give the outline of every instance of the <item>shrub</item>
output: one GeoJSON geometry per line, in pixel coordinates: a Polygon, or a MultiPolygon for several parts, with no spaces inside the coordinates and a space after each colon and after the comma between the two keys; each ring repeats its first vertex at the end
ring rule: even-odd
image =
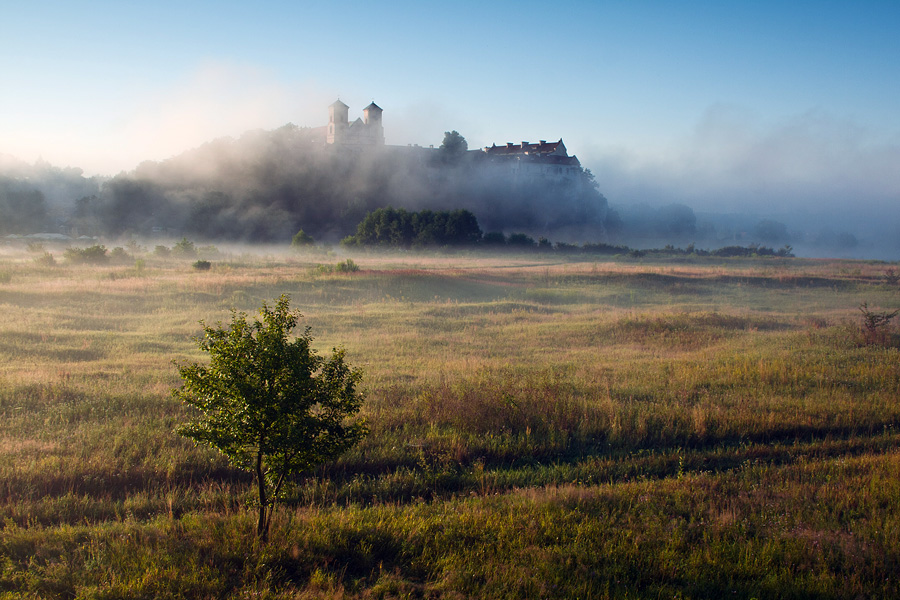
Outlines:
{"type": "Polygon", "coordinates": [[[192,264],[194,269],[203,271],[210,270],[211,266],[211,262],[206,260],[198,260],[192,264]]]}
{"type": "Polygon", "coordinates": [[[33,258],[36,265],[51,267],[56,265],[56,261],[52,254],[46,251],[41,254],[43,255],[33,258]]]}
{"type": "Polygon", "coordinates": [[[343,273],[356,272],[360,270],[360,267],[351,259],[349,258],[344,261],[340,262],[336,264],[335,271],[343,273]]]}
{"type": "Polygon", "coordinates": [[[161,245],[157,245],[154,249],[154,255],[161,257],[167,257],[171,255],[171,250],[167,246],[161,245]]]}
{"type": "Polygon", "coordinates": [[[861,329],[863,345],[874,345],[876,344],[885,346],[890,345],[892,336],[889,330],[891,320],[900,313],[900,309],[887,312],[876,312],[868,309],[867,302],[863,302],[858,308],[862,314],[862,325],[861,329]]]}
{"type": "Polygon", "coordinates": [[[128,254],[124,248],[120,247],[115,247],[110,253],[110,259],[114,262],[124,264],[129,262],[133,259],[128,254]]]}
{"type": "Polygon", "coordinates": [[[73,264],[103,264],[109,261],[108,251],[104,245],[94,245],[84,248],[79,248],[71,247],[66,249],[64,253],[64,259],[73,264]]]}
{"type": "Polygon", "coordinates": [[[186,238],[184,238],[175,244],[172,249],[172,254],[183,257],[191,257],[196,256],[197,252],[194,243],[186,238]]]}
{"type": "Polygon", "coordinates": [[[301,229],[292,237],[291,248],[297,248],[310,246],[314,244],[314,239],[305,232],[305,231],[301,229]]]}
{"type": "Polygon", "coordinates": [[[360,271],[360,268],[353,260],[348,258],[344,261],[338,263],[334,265],[318,265],[316,271],[323,274],[336,273],[334,272],[343,273],[348,273],[360,271]]]}

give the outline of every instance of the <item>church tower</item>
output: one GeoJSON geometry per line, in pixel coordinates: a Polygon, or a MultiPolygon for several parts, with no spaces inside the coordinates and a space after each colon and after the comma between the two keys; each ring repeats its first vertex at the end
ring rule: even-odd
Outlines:
{"type": "Polygon", "coordinates": [[[346,132],[349,126],[349,119],[348,115],[349,107],[338,99],[333,104],[329,106],[329,120],[327,132],[326,143],[331,144],[340,143],[343,139],[346,132]]]}
{"type": "Polygon", "coordinates": [[[373,102],[363,110],[364,120],[369,137],[375,145],[384,145],[384,131],[382,119],[383,110],[373,102]]]}

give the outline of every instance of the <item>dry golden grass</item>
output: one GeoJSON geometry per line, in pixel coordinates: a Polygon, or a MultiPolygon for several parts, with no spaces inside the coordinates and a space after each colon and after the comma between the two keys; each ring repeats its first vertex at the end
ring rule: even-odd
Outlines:
{"type": "Polygon", "coordinates": [[[858,344],[858,305],[897,309],[900,298],[884,276],[886,264],[803,260],[640,259],[594,260],[553,255],[352,255],[361,271],[325,274],[315,267],[345,259],[345,255],[222,252],[209,271],[198,272],[188,262],[146,256],[142,265],[38,267],[30,255],[0,252],[0,308],[0,522],[0,592],[35,597],[400,597],[674,597],[887,597],[898,590],[881,573],[897,564],[897,489],[900,370],[897,349],[858,344]],[[173,360],[201,359],[192,338],[202,332],[198,321],[228,320],[231,308],[248,312],[288,292],[323,352],[344,345],[351,364],[364,368],[371,435],[355,450],[301,482],[280,514],[272,547],[254,550],[246,519],[247,479],[210,450],[194,447],[172,433],[185,411],[169,394],[178,383],[173,360]]]}

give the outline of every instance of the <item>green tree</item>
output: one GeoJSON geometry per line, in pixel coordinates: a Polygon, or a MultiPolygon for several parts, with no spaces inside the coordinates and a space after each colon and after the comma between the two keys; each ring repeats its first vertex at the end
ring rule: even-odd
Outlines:
{"type": "Polygon", "coordinates": [[[289,337],[302,315],[289,308],[289,297],[283,294],[272,309],[264,303],[260,311],[261,320],[248,321],[246,314],[233,311],[230,326],[208,326],[201,321],[205,334],[198,342],[200,349],[210,355],[210,365],[190,363],[178,367],[184,384],[173,392],[176,397],[200,411],[196,418],[178,428],[177,433],[221,451],[233,465],[253,473],[258,493],[258,537],[267,541],[272,511],[291,477],[339,455],[357,443],[368,432],[363,421],[347,421],[361,408],[362,396],[356,389],[362,374],[345,363],[343,350],[334,349],[330,358],[319,357],[311,347],[309,328],[293,339],[289,337]]]}
{"type": "Polygon", "coordinates": [[[439,154],[441,162],[448,164],[459,164],[465,156],[468,149],[468,144],[464,137],[455,130],[449,132],[445,132],[444,138],[439,149],[439,154]]]}
{"type": "Polygon", "coordinates": [[[196,256],[196,248],[194,243],[186,238],[184,238],[175,244],[172,249],[173,254],[186,257],[192,257],[196,256]]]}
{"type": "Polygon", "coordinates": [[[294,248],[299,248],[314,245],[314,239],[308,234],[304,230],[300,229],[292,238],[291,246],[294,248]]]}

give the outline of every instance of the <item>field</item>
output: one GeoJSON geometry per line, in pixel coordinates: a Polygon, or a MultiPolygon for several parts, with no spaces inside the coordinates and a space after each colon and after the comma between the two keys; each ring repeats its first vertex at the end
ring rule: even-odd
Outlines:
{"type": "Polygon", "coordinates": [[[220,252],[204,272],[184,260],[148,255],[106,266],[47,263],[24,251],[6,250],[0,264],[0,598],[900,598],[900,359],[894,334],[873,345],[862,343],[860,304],[884,311],[900,308],[900,290],[891,264],[793,259],[632,258],[596,259],[541,255],[352,255],[361,270],[345,274],[316,267],[345,259],[329,254],[220,252]],[[175,362],[204,359],[192,338],[201,332],[200,322],[228,321],[231,308],[252,313],[285,292],[302,312],[321,353],[342,345],[351,364],[363,368],[369,436],[351,452],[299,480],[289,499],[278,507],[269,544],[256,542],[251,480],[216,454],[172,433],[188,412],[170,393],[179,383],[175,362]]]}

